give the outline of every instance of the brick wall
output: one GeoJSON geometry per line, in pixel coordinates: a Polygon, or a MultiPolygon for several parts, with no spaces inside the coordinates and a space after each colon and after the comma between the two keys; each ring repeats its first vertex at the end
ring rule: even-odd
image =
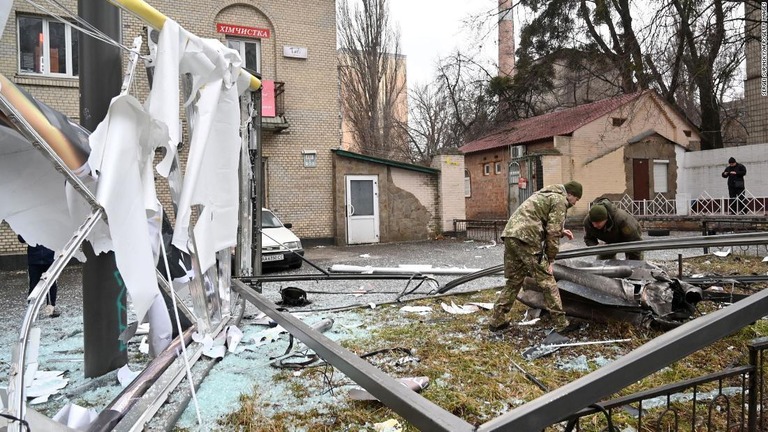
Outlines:
{"type": "Polygon", "coordinates": [[[471,219],[503,218],[507,215],[508,185],[508,148],[503,148],[490,151],[465,154],[465,169],[469,171],[471,187],[471,195],[466,198],[466,218],[471,219]],[[501,172],[497,174],[495,166],[497,162],[501,163],[501,172]],[[486,176],[485,169],[488,164],[490,172],[486,176]]]}
{"type": "MultiPolygon", "coordinates": [[[[262,135],[262,151],[267,163],[267,205],[275,209],[281,218],[294,224],[293,231],[303,239],[328,239],[334,236],[333,213],[332,159],[330,150],[340,145],[340,130],[336,48],[336,31],[335,2],[302,0],[289,2],[274,0],[260,1],[258,7],[235,0],[219,1],[207,0],[156,0],[150,4],[191,32],[199,36],[224,40],[224,35],[216,33],[216,22],[270,29],[270,38],[262,40],[262,78],[285,82],[284,102],[290,129],[280,134],[264,131],[262,135]],[[308,59],[283,58],[283,45],[307,47],[308,59]],[[317,150],[317,167],[305,168],[301,151],[306,149],[317,150]]],[[[0,72],[38,98],[77,122],[79,114],[79,84],[77,79],[26,77],[18,74],[16,49],[17,45],[16,16],[19,12],[41,14],[26,2],[15,2],[3,37],[0,41],[0,72]]],[[[128,13],[123,13],[123,44],[130,45],[135,36],[140,35],[146,40],[145,24],[128,13]]],[[[0,226],[0,254],[23,252],[6,223],[0,226]]],[[[142,102],[146,99],[149,87],[140,63],[132,93],[142,102]]],[[[167,210],[172,208],[167,181],[157,176],[158,195],[167,210]]],[[[71,10],[77,11],[77,1],[65,0],[63,4],[71,10]]],[[[181,164],[185,166],[188,146],[184,145],[180,153],[181,164]]],[[[185,142],[188,138],[186,122],[182,122],[185,142]]]]}

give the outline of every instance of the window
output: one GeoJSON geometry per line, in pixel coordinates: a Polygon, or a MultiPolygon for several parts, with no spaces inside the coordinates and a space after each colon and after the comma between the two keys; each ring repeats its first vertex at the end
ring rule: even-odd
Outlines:
{"type": "Polygon", "coordinates": [[[487,163],[483,165],[483,172],[485,176],[486,176],[490,175],[491,171],[491,164],[489,163],[487,163]]]}
{"type": "Polygon", "coordinates": [[[692,130],[683,130],[685,136],[687,137],[691,137],[692,132],[690,131],[692,130]]]}
{"type": "Polygon", "coordinates": [[[612,123],[614,127],[617,127],[623,125],[626,120],[626,118],[612,118],[612,123]]]}
{"type": "Polygon", "coordinates": [[[316,167],[317,165],[317,152],[314,150],[304,150],[303,152],[302,150],[304,168],[305,167],[316,167]]]}
{"type": "Polygon", "coordinates": [[[261,73],[261,53],[260,40],[256,39],[250,39],[246,40],[242,39],[227,38],[226,41],[227,47],[239,52],[241,57],[244,61],[246,68],[257,73],[261,73]]]}
{"type": "Polygon", "coordinates": [[[495,162],[495,174],[501,174],[502,172],[502,163],[500,162],[495,162]]]}
{"type": "Polygon", "coordinates": [[[654,193],[665,193],[669,192],[668,187],[668,174],[669,160],[653,160],[653,171],[654,193]]]}
{"type": "Polygon", "coordinates": [[[19,72],[23,74],[33,74],[72,77],[78,76],[78,32],[72,31],[72,27],[68,24],[41,17],[18,16],[18,25],[19,54],[18,63],[19,72]]]}
{"type": "Polygon", "coordinates": [[[469,170],[464,169],[464,189],[465,197],[470,197],[471,195],[471,180],[469,170]]]}

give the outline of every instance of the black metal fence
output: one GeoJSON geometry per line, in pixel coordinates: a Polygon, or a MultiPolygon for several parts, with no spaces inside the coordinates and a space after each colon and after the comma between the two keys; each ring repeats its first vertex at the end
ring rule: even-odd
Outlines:
{"type": "Polygon", "coordinates": [[[605,401],[580,411],[563,420],[566,424],[565,431],[621,431],[625,430],[652,431],[765,431],[768,426],[765,409],[766,395],[765,380],[766,364],[764,351],[768,346],[768,338],[760,338],[749,342],[749,365],[731,368],[718,372],[605,401]]]}
{"type": "Polygon", "coordinates": [[[508,220],[477,219],[467,220],[454,219],[453,223],[455,235],[459,238],[484,241],[490,241],[501,242],[501,235],[508,220]]]}

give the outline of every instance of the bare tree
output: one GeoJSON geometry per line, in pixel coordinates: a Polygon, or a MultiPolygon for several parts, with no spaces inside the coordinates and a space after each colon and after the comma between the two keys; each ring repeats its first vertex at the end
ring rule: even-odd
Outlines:
{"type": "Polygon", "coordinates": [[[350,129],[356,149],[360,152],[374,156],[389,158],[401,155],[406,145],[402,123],[407,121],[404,58],[400,55],[399,32],[390,28],[388,4],[387,0],[356,0],[353,7],[347,0],[340,0],[338,4],[338,34],[341,51],[339,57],[339,68],[344,120],[350,129]]]}
{"type": "Polygon", "coordinates": [[[410,160],[414,163],[426,165],[430,164],[434,156],[448,148],[457,148],[460,142],[452,127],[453,118],[450,100],[445,91],[445,87],[438,82],[419,85],[410,92],[409,109],[409,117],[410,123],[407,129],[410,152],[410,160]]]}
{"type": "Polygon", "coordinates": [[[641,24],[635,15],[637,10],[630,0],[521,0],[521,4],[536,13],[534,19],[522,30],[520,56],[540,60],[563,48],[574,48],[580,52],[600,54],[612,64],[619,77],[617,84],[624,93],[655,87],[667,101],[679,108],[694,122],[698,124],[703,136],[702,148],[722,148],[720,111],[727,93],[738,78],[738,66],[743,58],[744,33],[743,29],[744,21],[739,12],[742,3],[723,0],[700,1],[696,0],[653,0],[642,4],[643,11],[652,17],[647,24],[641,24]]]}

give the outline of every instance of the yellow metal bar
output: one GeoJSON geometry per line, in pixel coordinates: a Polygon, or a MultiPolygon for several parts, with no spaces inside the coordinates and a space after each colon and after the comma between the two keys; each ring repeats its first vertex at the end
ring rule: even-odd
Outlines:
{"type": "MultiPolygon", "coordinates": [[[[144,21],[157,30],[161,30],[164,25],[167,18],[166,16],[143,0],[106,0],[115,5],[132,13],[144,21]]],[[[240,70],[242,74],[246,74],[250,80],[250,89],[254,91],[258,90],[261,86],[261,81],[256,77],[244,70],[240,70]]]]}

